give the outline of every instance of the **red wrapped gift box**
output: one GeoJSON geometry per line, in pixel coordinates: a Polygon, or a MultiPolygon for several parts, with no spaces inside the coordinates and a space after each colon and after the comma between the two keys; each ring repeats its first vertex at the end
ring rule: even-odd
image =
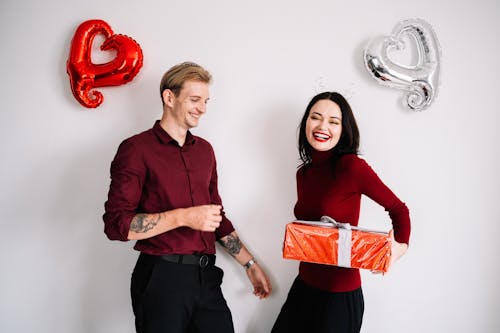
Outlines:
{"type": "Polygon", "coordinates": [[[283,258],[346,267],[358,268],[386,272],[389,268],[391,253],[391,244],[387,233],[350,226],[349,224],[339,223],[328,217],[323,217],[322,222],[310,221],[296,221],[287,224],[283,249],[283,258]]]}

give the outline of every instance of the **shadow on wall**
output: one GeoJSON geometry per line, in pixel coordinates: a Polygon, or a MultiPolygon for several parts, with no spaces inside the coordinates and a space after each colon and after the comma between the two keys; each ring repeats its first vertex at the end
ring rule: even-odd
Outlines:
{"type": "Polygon", "coordinates": [[[132,325],[133,319],[131,312],[129,291],[130,277],[137,254],[132,249],[133,243],[110,242],[103,232],[102,214],[109,183],[109,165],[113,155],[109,153],[111,149],[96,146],[86,151],[79,150],[74,156],[66,157],[70,161],[57,189],[53,210],[58,212],[59,232],[58,238],[64,239],[66,251],[54,255],[59,260],[68,263],[65,274],[68,278],[63,289],[76,287],[73,306],[78,308],[75,320],[81,332],[106,332],[106,328],[114,330],[132,325]]]}
{"type": "Polygon", "coordinates": [[[244,331],[246,333],[254,333],[270,331],[283,303],[292,280],[297,273],[297,263],[286,262],[282,258],[282,246],[285,226],[293,217],[293,208],[296,198],[295,174],[298,163],[297,140],[297,130],[303,110],[297,110],[298,107],[283,101],[276,105],[272,105],[262,110],[262,114],[257,117],[252,115],[253,125],[249,120],[245,122],[255,130],[252,141],[255,146],[251,148],[256,166],[260,169],[259,178],[252,197],[248,198],[247,211],[242,213],[240,223],[247,227],[242,237],[250,237],[254,240],[248,244],[251,252],[258,258],[271,279],[273,286],[273,294],[269,299],[258,302],[253,313],[247,316],[248,324],[244,331]]]}
{"type": "MultiPolygon", "coordinates": [[[[73,289],[73,300],[63,300],[65,293],[60,293],[61,303],[67,307],[76,307],[75,321],[69,325],[78,325],[79,332],[133,331],[133,317],[129,295],[130,277],[138,253],[132,249],[133,243],[110,242],[103,233],[102,213],[109,185],[109,167],[119,143],[126,135],[115,142],[116,133],[109,141],[96,144],[97,140],[93,140],[78,147],[69,154],[60,154],[65,164],[62,170],[59,185],[55,190],[52,211],[57,213],[54,220],[58,231],[56,237],[63,239],[65,252],[54,253],[54,259],[69,263],[63,269],[64,277],[62,289],[73,289]]],[[[253,314],[244,313],[249,321],[245,333],[261,332],[270,329],[280,309],[292,280],[296,273],[295,265],[282,261],[281,254],[284,226],[293,216],[293,205],[295,201],[295,172],[297,164],[296,133],[302,110],[293,113],[293,106],[286,103],[268,107],[259,117],[252,115],[251,123],[244,125],[254,129],[253,141],[254,147],[250,147],[263,177],[256,181],[258,191],[252,193],[237,225],[247,226],[242,234],[243,239],[258,239],[249,243],[249,249],[261,258],[261,263],[269,274],[274,286],[274,295],[268,300],[259,302],[253,314]],[[295,267],[293,272],[287,271],[288,267],[295,267]]],[[[128,91],[126,109],[118,110],[124,122],[115,125],[123,132],[123,126],[129,126],[131,135],[150,128],[161,115],[161,106],[158,100],[148,97],[154,95],[150,90],[153,86],[156,94],[156,82],[147,82],[139,73],[134,82],[123,86],[128,91]]],[[[64,70],[59,72],[68,103],[82,108],[72,96],[65,68],[67,56],[66,49],[61,55],[59,64],[64,70]]],[[[233,311],[243,311],[249,305],[237,300],[233,311]]],[[[110,107],[111,99],[107,99],[107,108],[88,112],[114,112],[110,107]]],[[[72,33],[68,33],[67,46],[71,42],[72,33]]],[[[102,133],[96,133],[98,139],[106,136],[102,133]]],[[[103,88],[104,95],[108,91],[114,88],[103,88]]],[[[247,283],[246,276],[242,273],[242,279],[247,283]]],[[[114,119],[107,114],[106,120],[114,119]]],[[[61,309],[63,316],[67,309],[61,309]]]]}
{"type": "Polygon", "coordinates": [[[103,231],[104,227],[102,216],[109,186],[109,167],[120,142],[128,136],[152,127],[154,120],[161,116],[161,106],[158,101],[148,97],[157,91],[149,91],[154,84],[140,74],[130,83],[119,87],[99,88],[106,100],[98,109],[88,109],[80,105],[75,99],[72,94],[66,69],[66,63],[73,31],[69,31],[57,65],[61,84],[59,90],[72,109],[64,112],[94,112],[104,113],[101,118],[93,117],[97,121],[117,122],[96,128],[111,128],[114,133],[96,133],[94,138],[76,140],[81,144],[70,151],[55,153],[60,157],[52,159],[54,164],[57,160],[64,164],[57,169],[61,171],[56,187],[52,190],[55,194],[50,211],[54,216],[51,222],[57,231],[54,237],[63,245],[53,251],[52,259],[64,263],[61,269],[64,277],[57,291],[58,303],[62,304],[60,316],[66,317],[69,311],[73,316],[73,320],[67,318],[64,322],[76,327],[78,332],[86,332],[133,331],[133,318],[129,290],[131,273],[138,254],[132,249],[134,242],[125,243],[108,240],[103,231]],[[113,104],[127,106],[116,111],[112,109],[113,104]],[[127,101],[117,101],[118,95],[125,96],[127,101]],[[117,140],[116,135],[129,132],[117,140]],[[128,88],[128,95],[121,94],[128,88]],[[68,298],[68,294],[72,294],[72,299],[68,298]]]}
{"type": "MultiPolygon", "coordinates": [[[[52,260],[64,263],[60,270],[62,277],[56,293],[61,305],[61,315],[66,315],[69,306],[75,308],[74,321],[67,325],[78,325],[79,332],[133,331],[133,315],[131,309],[129,292],[130,276],[138,253],[132,250],[133,243],[110,242],[103,232],[102,213],[109,185],[109,167],[117,148],[117,143],[95,144],[95,140],[68,153],[59,152],[51,161],[63,160],[65,164],[60,167],[59,179],[53,190],[54,196],[51,200],[52,224],[60,246],[51,248],[52,260]],[[67,290],[71,290],[72,297],[68,297],[67,290]]],[[[290,115],[289,108],[282,106],[265,113],[268,119],[259,119],[258,131],[255,157],[259,162],[265,177],[258,182],[258,192],[247,201],[253,204],[248,204],[237,224],[246,226],[243,239],[258,239],[249,243],[249,248],[257,256],[270,276],[274,286],[274,296],[267,300],[259,302],[254,313],[246,316],[250,323],[245,332],[262,332],[263,325],[270,328],[282,304],[292,279],[296,272],[282,271],[290,266],[281,259],[281,249],[284,226],[293,215],[293,206],[295,198],[295,170],[297,158],[295,135],[298,121],[290,115]],[[287,133],[287,135],[275,135],[269,133],[287,133]]],[[[242,311],[248,305],[236,300],[235,311],[242,311]]],[[[136,106],[132,106],[124,115],[131,114],[135,117],[136,106]]],[[[247,283],[246,276],[242,273],[242,280],[247,283]]]]}

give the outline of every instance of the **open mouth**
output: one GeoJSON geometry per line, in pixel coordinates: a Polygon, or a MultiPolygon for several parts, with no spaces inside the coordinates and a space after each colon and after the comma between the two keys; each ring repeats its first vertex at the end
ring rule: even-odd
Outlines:
{"type": "Polygon", "coordinates": [[[325,142],[327,141],[332,137],[327,134],[322,132],[313,132],[313,136],[315,140],[321,142],[325,142]]]}

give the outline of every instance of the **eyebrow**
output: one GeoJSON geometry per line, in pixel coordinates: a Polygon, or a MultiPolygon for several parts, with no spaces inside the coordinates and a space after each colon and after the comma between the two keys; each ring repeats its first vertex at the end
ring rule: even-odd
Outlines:
{"type": "MultiPolygon", "coordinates": [[[[202,97],[198,95],[189,95],[188,98],[195,98],[202,99],[202,97]]],[[[211,98],[206,98],[206,102],[207,101],[211,98]]]]}
{"type": "MultiPolygon", "coordinates": [[[[323,115],[321,113],[313,111],[312,114],[315,114],[320,116],[323,117],[323,115]]],[[[328,118],[334,119],[338,119],[341,120],[341,118],[336,116],[333,116],[328,118]]]]}

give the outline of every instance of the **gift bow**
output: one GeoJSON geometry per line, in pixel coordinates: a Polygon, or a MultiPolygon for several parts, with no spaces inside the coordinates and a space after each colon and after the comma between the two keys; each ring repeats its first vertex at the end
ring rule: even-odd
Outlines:
{"type": "Polygon", "coordinates": [[[330,223],[335,227],[339,228],[340,229],[352,230],[353,229],[349,223],[343,223],[335,221],[334,219],[328,216],[322,216],[320,219],[321,222],[330,223]]]}

